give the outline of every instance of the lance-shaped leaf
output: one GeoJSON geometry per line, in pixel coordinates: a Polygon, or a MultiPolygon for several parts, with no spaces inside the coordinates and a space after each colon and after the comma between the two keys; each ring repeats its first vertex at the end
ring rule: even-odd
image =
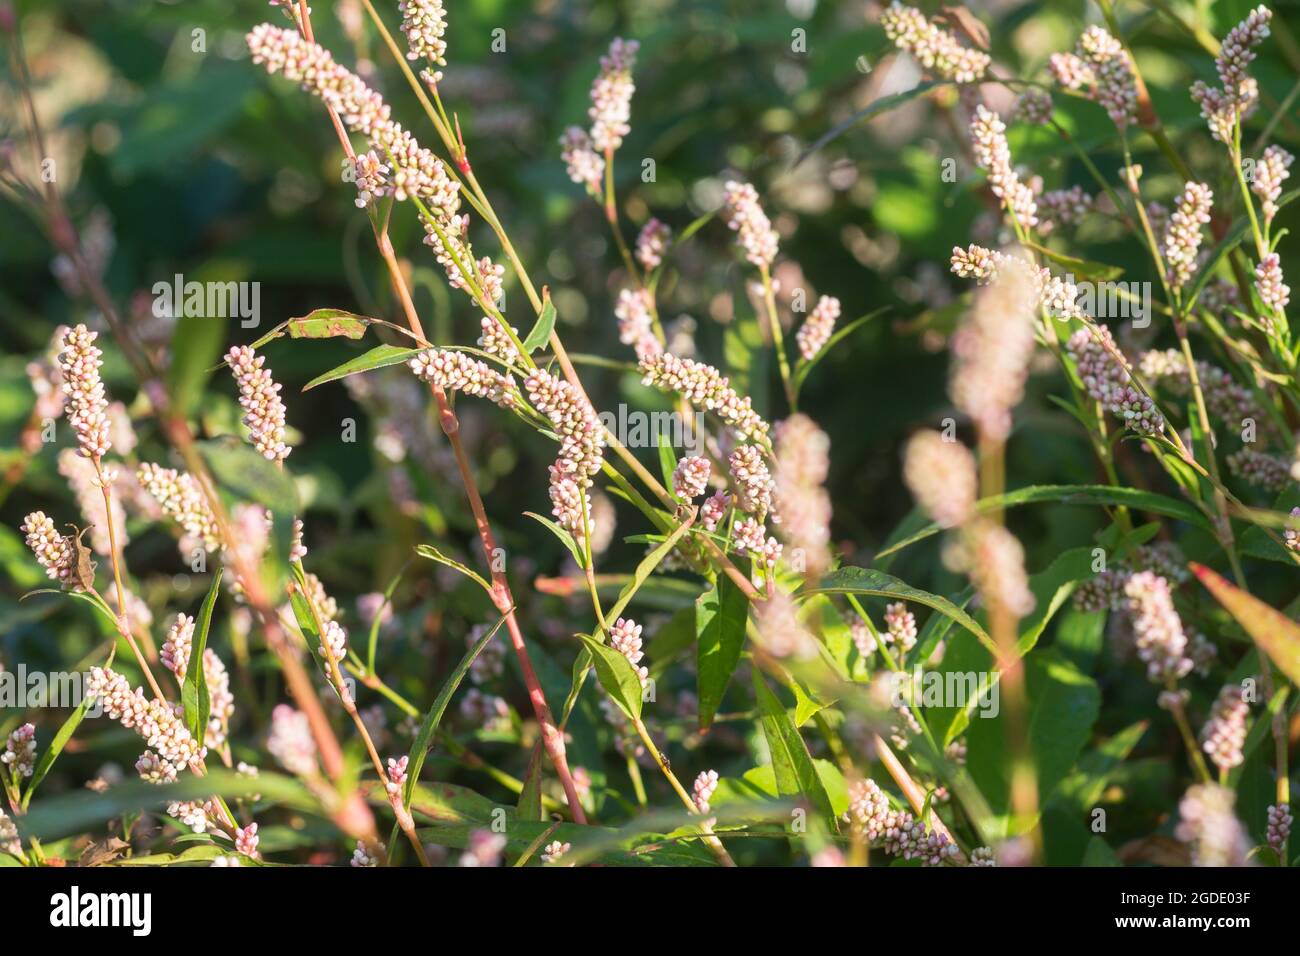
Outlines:
{"type": "Polygon", "coordinates": [[[591,655],[598,681],[614,702],[631,720],[639,720],[642,708],[643,689],[639,677],[630,662],[620,653],[609,645],[602,643],[583,633],[580,637],[591,655]]]}
{"type": "Polygon", "coordinates": [[[26,810],[36,789],[48,774],[54,762],[61,753],[83,720],[91,702],[89,698],[83,698],[80,704],[65,721],[49,744],[42,752],[30,780],[23,793],[21,807],[26,810]]]}
{"type": "Polygon", "coordinates": [[[420,353],[422,349],[383,344],[314,378],[302,387],[302,391],[305,392],[323,384],[368,371],[403,363],[420,353]]]}
{"type": "Polygon", "coordinates": [[[181,689],[184,720],[192,738],[201,745],[204,740],[210,712],[210,693],[206,683],[204,660],[206,645],[223,571],[220,567],[214,575],[208,592],[201,606],[198,617],[195,622],[188,665],[181,689]]]}
{"type": "Polygon", "coordinates": [[[416,545],[416,553],[421,557],[431,560],[449,567],[474,581],[488,593],[489,597],[493,596],[492,587],[482,576],[464,564],[445,555],[432,545],[416,545]]]}
{"type": "Polygon", "coordinates": [[[996,656],[997,650],[991,638],[975,620],[946,598],[914,587],[890,575],[875,570],[849,566],[831,572],[823,577],[816,587],[802,590],[801,594],[832,593],[864,594],[922,604],[949,617],[972,634],[996,656]]]}
{"type": "Polygon", "coordinates": [[[548,341],[555,324],[557,316],[556,309],[549,296],[549,291],[543,287],[543,306],[536,322],[523,342],[525,352],[529,354],[533,353],[548,341]]]}
{"type": "Polygon", "coordinates": [[[1210,569],[1194,562],[1189,566],[1199,580],[1288,678],[1293,682],[1300,683],[1300,625],[1283,614],[1232,584],[1210,569]]]}
{"type": "Polygon", "coordinates": [[[424,720],[408,754],[407,780],[404,790],[404,803],[409,808],[419,775],[441,719],[454,693],[470,669],[474,661],[492,639],[505,621],[504,616],[469,649],[442,688],[424,720]]]}
{"type": "Polygon", "coordinates": [[[778,793],[784,796],[796,796],[801,794],[806,797],[831,831],[838,832],[838,827],[831,800],[804,742],[784,706],[767,685],[756,667],[753,672],[753,682],[762,728],[768,744],[778,793]]]}
{"type": "MultiPolygon", "coordinates": [[[[1134,488],[1093,485],[1068,485],[1064,486],[1031,486],[1003,494],[982,499],[976,503],[976,510],[982,514],[1035,503],[1058,503],[1091,506],[1101,505],[1120,506],[1186,521],[1208,531],[1212,530],[1203,514],[1187,502],[1134,488]]],[[[878,554],[876,558],[883,558],[942,531],[938,525],[930,524],[901,538],[891,534],[891,543],[878,554]]]]}
{"type": "Polygon", "coordinates": [[[623,587],[618,598],[605,617],[606,630],[613,625],[651,574],[690,529],[695,519],[694,511],[688,519],[684,521],[639,563],[630,581],[623,587]]]}
{"type": "Polygon", "coordinates": [[[700,731],[706,731],[713,721],[734,671],[739,662],[744,645],[749,601],[728,576],[719,574],[716,586],[700,596],[695,605],[695,624],[697,639],[697,670],[700,731]]]}

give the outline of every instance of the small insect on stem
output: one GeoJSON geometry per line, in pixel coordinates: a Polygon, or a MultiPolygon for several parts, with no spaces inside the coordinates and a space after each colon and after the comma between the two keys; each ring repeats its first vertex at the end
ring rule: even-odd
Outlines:
{"type": "Polygon", "coordinates": [[[88,526],[83,529],[78,529],[76,525],[69,523],[69,527],[75,532],[71,537],[76,553],[76,561],[75,570],[78,586],[87,591],[94,590],[95,572],[98,564],[92,560],[92,550],[82,542],[82,537],[94,526],[88,526]]]}

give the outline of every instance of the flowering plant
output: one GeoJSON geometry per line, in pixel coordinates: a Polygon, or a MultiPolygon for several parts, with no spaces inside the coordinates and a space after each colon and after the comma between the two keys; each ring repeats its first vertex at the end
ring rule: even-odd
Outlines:
{"type": "MultiPolygon", "coordinates": [[[[347,309],[325,303],[240,337],[223,282],[163,283],[151,306],[124,305],[61,187],[5,151],[4,193],[47,232],[65,291],[88,302],[23,369],[36,403],[21,425],[3,489],[37,501],[13,521],[25,545],[22,607],[93,619],[96,639],[73,647],[85,692],[55,719],[41,702],[5,732],[0,855],[27,866],[67,859],[231,866],[313,861],[374,865],[723,865],[770,862],[974,866],[1155,860],[1156,836],[1172,837],[1174,862],[1289,865],[1292,687],[1300,677],[1300,635],[1285,578],[1300,563],[1296,359],[1281,248],[1291,152],[1295,96],[1254,75],[1275,21],[1261,6],[1217,40],[1201,24],[1161,11],[1204,48],[1205,74],[1186,91],[1205,127],[1164,126],[1124,23],[1109,3],[1038,70],[1010,70],[971,13],[936,20],[898,1],[872,10],[870,85],[913,80],[839,122],[790,168],[792,176],[887,110],[930,110],[946,122],[977,217],[944,258],[953,278],[916,281],[921,312],[881,333],[947,349],[945,397],[909,417],[897,471],[912,498],[878,538],[836,537],[861,521],[832,494],[839,436],[818,421],[818,397],[856,403],[853,367],[837,360],[857,332],[886,325],[880,308],[843,322],[855,279],[844,269],[816,296],[788,246],[795,219],[754,174],[715,169],[698,218],[650,212],[631,174],[641,43],[614,37],[594,65],[585,118],[573,114],[543,165],[611,244],[607,355],[577,350],[579,297],[557,285],[571,260],[531,250],[475,165],[488,149],[456,112],[457,26],[439,0],[341,4],[353,65],[323,41],[306,3],[278,2],[275,22],[246,25],[242,70],[266,100],[306,108],[342,165],[351,258],[373,262],[384,290],[347,309]],[[314,442],[356,443],[357,419],[344,415],[336,438],[315,420],[336,394],[365,411],[376,455],[375,474],[321,479],[314,442]],[[701,302],[726,329],[713,337],[688,315],[664,321],[709,264],[696,245],[711,234],[735,288],[701,302]],[[1069,432],[1068,481],[1024,484],[1015,468],[1044,432],[1069,432]],[[1023,513],[1089,511],[1041,549],[1022,543],[1023,513]],[[68,789],[66,767],[87,748],[107,760],[131,751],[135,775],[102,761],[86,793],[68,789]],[[68,501],[23,476],[56,456],[68,501]],[[1157,809],[1112,793],[1131,781],[1167,794],[1157,809]],[[1109,266],[1103,250],[1128,239],[1150,262],[1109,266]],[[1057,189],[1025,161],[1020,146],[1065,172],[1057,189]],[[283,367],[310,378],[296,395],[283,387],[283,367]]],[[[16,20],[3,8],[27,145],[44,159],[47,135],[16,20]]],[[[884,268],[859,233],[859,261],[884,268]]]]}

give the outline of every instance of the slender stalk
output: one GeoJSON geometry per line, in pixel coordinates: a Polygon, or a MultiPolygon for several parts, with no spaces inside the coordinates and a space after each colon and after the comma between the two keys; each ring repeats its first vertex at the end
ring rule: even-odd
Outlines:
{"type": "MultiPolygon", "coordinates": [[[[639,736],[661,771],[687,809],[694,814],[699,814],[699,810],[694,801],[676,777],[649,734],[641,718],[636,718],[632,721],[639,736]]],[[[723,866],[734,867],[735,863],[720,841],[714,834],[710,823],[706,820],[699,824],[701,831],[705,834],[704,841],[723,866]]]]}
{"type": "Polygon", "coordinates": [[[784,344],[783,333],[776,306],[774,290],[769,268],[765,265],[760,267],[760,272],[768,321],[778,362],[786,397],[792,412],[797,411],[797,396],[784,344]]]}
{"type": "MultiPolygon", "coordinates": [[[[327,638],[325,625],[312,594],[302,589],[298,589],[308,606],[325,655],[329,682],[335,687],[342,706],[353,722],[363,742],[381,783],[387,785],[389,781],[389,776],[367,728],[359,714],[354,700],[348,690],[337,659],[327,638]]],[[[404,807],[399,807],[400,801],[390,801],[393,805],[398,825],[413,847],[421,865],[426,867],[430,865],[422,843],[416,834],[413,820],[404,807]]]]}

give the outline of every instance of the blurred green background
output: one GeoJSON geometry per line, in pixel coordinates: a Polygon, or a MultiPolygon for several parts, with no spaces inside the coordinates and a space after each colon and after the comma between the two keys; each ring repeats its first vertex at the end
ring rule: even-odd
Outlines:
{"type": "MultiPolygon", "coordinates": [[[[535,280],[551,287],[562,337],[572,352],[630,360],[617,338],[612,302],[625,280],[600,210],[567,179],[556,141],[568,124],[586,124],[588,85],[612,36],[640,40],[631,132],[616,160],[626,239],[652,214],[679,230],[720,202],[722,180],[735,175],[754,181],[782,238],[781,285],[840,297],[845,321],[885,306],[889,311],[836,345],[807,384],[802,406],[831,436],[834,533],[847,562],[864,565],[912,505],[899,479],[899,446],[912,430],[948,416],[946,335],[959,316],[966,286],[947,274],[950,248],[978,240],[990,207],[947,110],[924,97],[848,130],[795,165],[804,149],[874,100],[916,84],[915,69],[895,57],[876,22],[879,4],[855,2],[532,2],[468,0],[451,4],[443,100],[459,116],[472,163],[535,280]],[[957,159],[955,182],[940,175],[947,158],[957,159]],[[655,181],[642,182],[643,160],[654,160],[655,181]],[[505,52],[491,51],[495,31],[504,30],[505,52]]],[[[203,336],[191,368],[206,369],[228,345],[251,340],[282,320],[326,305],[396,319],[394,302],[353,188],[342,181],[343,155],[318,101],[249,62],[242,36],[259,21],[287,22],[266,2],[28,0],[16,4],[59,185],[85,241],[98,243],[106,285],[121,308],[162,346],[172,333],[148,323],[149,287],[173,277],[260,282],[262,326],[203,336]]],[[[343,599],[385,587],[417,542],[436,542],[478,563],[471,525],[434,422],[426,420],[429,468],[400,468],[412,497],[399,493],[377,419],[339,382],[300,396],[301,384],[361,351],[357,344],[279,341],[266,349],[296,434],[289,464],[307,504],[309,566],[343,599]],[[340,438],[350,420],[360,429],[355,444],[340,438]]],[[[86,301],[69,294],[31,208],[0,201],[0,446],[10,467],[33,403],[24,365],[45,349],[57,323],[96,322],[86,301]]],[[[770,419],[786,414],[769,351],[755,350],[755,316],[731,233],[716,219],[674,252],[659,293],[662,316],[695,319],[698,356],[729,371],[770,419]]],[[[525,594],[534,575],[560,572],[564,550],[521,512],[549,510],[545,476],[554,448],[491,407],[462,402],[459,408],[490,513],[525,594]]],[[[89,647],[77,629],[51,626],[49,605],[18,607],[17,595],[41,582],[14,529],[36,507],[69,521],[76,509],[48,447],[30,461],[0,501],[0,655],[6,660],[76,661],[89,647]]],[[[1213,77],[1213,57],[1146,3],[1119,6],[1158,111],[1188,164],[1219,191],[1228,188],[1222,148],[1210,141],[1186,89],[1193,79],[1213,77]]],[[[1059,372],[1045,364],[1018,415],[1007,466],[1011,485],[1084,483],[1101,478],[1080,428],[1046,398],[1065,391],[1059,372]]],[[[1052,52],[1069,49],[1096,9],[1082,2],[970,3],[990,29],[998,73],[1037,76],[1052,52]]],[[[316,0],[316,38],[385,93],[399,118],[430,145],[433,133],[355,0],[316,0]]],[[[472,345],[480,318],[465,297],[450,293],[408,210],[396,212],[392,231],[431,339],[472,345]]],[[[1087,544],[1105,519],[1096,509],[1052,506],[1018,510],[1010,519],[1036,572],[1064,549],[1087,544]]],[[[203,588],[175,593],[176,552],[156,531],[134,539],[127,558],[159,614],[197,603],[203,588]]],[[[1012,128],[1013,158],[1052,189],[1076,183],[1095,190],[1076,154],[1049,130],[1012,128]]],[[[1155,279],[1140,243],[1111,224],[1099,223],[1052,243],[1076,255],[1125,267],[1131,280],[1155,279]]],[[[1107,117],[1093,104],[1057,96],[1058,119],[1111,181],[1123,160],[1107,117]]],[[[484,611],[442,581],[411,584],[402,618],[423,628],[445,615],[458,635],[484,611]]],[[[1295,83],[1300,48],[1279,36],[1252,67],[1265,98],[1258,127],[1295,83]]],[[[631,373],[591,366],[582,371],[597,407],[667,407],[631,373]]],[[[960,584],[939,565],[937,538],[907,552],[890,571],[915,585],[951,594],[960,584]]],[[[194,412],[209,435],[238,430],[233,384],[217,373],[194,412]]],[[[13,140],[13,161],[30,175],[33,163],[11,70],[0,90],[0,139],[13,140]]],[[[1135,141],[1150,196],[1167,201],[1182,186],[1145,137],[1135,141]]],[[[557,637],[574,629],[559,601],[530,596],[531,627],[557,637]]],[[[1121,470],[1136,483],[1171,490],[1145,455],[1127,448],[1121,470]]],[[[1220,37],[1252,3],[1202,3],[1208,29],[1220,37]]],[[[131,405],[136,383],[107,344],[109,394],[131,405]]],[[[426,701],[423,679],[460,653],[451,646],[402,677],[426,701]]],[[[645,547],[616,540],[601,569],[629,570],[645,547]]],[[[1292,103],[1272,139],[1300,152],[1300,119],[1292,103]]],[[[532,318],[507,272],[508,315],[525,330],[532,318]]],[[[1287,584],[1262,570],[1251,580],[1259,594],[1285,600],[1287,584]]],[[[164,459],[156,433],[141,423],[141,459],[164,459]]],[[[647,529],[620,503],[618,537],[647,529]]],[[[1181,542],[1191,557],[1213,556],[1211,544],[1190,536],[1181,542]]],[[[1289,234],[1279,247],[1284,262],[1299,262],[1300,240],[1289,234]]],[[[1295,2],[1274,3],[1280,22],[1299,26],[1295,2]]],[[[489,234],[475,229],[478,254],[498,254],[489,234]]],[[[986,98],[1005,113],[1011,96],[989,85],[986,98]]],[[[1102,719],[1119,727],[1136,713],[1122,706],[1102,719]]],[[[1153,344],[1169,344],[1172,332],[1156,323],[1153,344]]],[[[379,9],[395,31],[396,2],[379,9]]],[[[1279,218],[1295,227],[1297,203],[1279,218]]]]}

